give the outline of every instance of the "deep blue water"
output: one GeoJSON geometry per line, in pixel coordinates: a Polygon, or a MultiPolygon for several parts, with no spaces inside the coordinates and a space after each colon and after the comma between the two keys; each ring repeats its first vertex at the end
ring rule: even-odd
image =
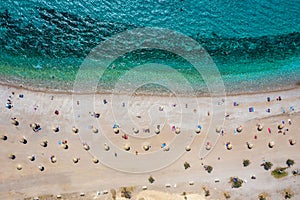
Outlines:
{"type": "MultiPolygon", "coordinates": [[[[271,0],[248,0],[244,1],[230,0],[206,0],[198,1],[194,0],[152,1],[98,1],[78,0],[70,1],[6,0],[1,2],[0,9],[1,18],[0,25],[0,72],[3,80],[12,81],[56,88],[70,88],[79,67],[85,57],[93,48],[114,35],[130,29],[145,27],[159,27],[177,31],[190,37],[197,41],[204,47],[215,62],[221,74],[228,92],[247,92],[261,90],[278,89],[293,86],[300,78],[300,0],[287,1],[271,0]]],[[[153,51],[145,52],[136,52],[126,55],[116,63],[116,68],[113,73],[108,71],[104,79],[107,84],[107,88],[128,70],[128,66],[133,66],[149,62],[163,63],[172,66],[185,76],[202,93],[205,89],[201,77],[197,76],[190,65],[179,58],[166,52],[153,51]]]]}

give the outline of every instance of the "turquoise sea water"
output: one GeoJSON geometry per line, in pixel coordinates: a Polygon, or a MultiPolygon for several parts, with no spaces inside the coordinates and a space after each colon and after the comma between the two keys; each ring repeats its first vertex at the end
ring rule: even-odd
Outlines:
{"type": "MultiPolygon", "coordinates": [[[[296,0],[287,1],[273,0],[251,1],[189,0],[156,1],[152,0],[144,1],[101,1],[79,0],[70,1],[6,0],[1,2],[0,9],[0,73],[2,81],[21,83],[32,86],[47,87],[55,89],[71,89],[78,70],[84,59],[92,49],[114,35],[130,29],[145,27],[160,27],[176,31],[194,39],[205,48],[216,64],[222,76],[227,92],[231,93],[250,92],[288,88],[293,86],[300,78],[300,1],[296,0]]],[[[110,90],[118,79],[135,66],[145,63],[155,63],[168,65],[174,68],[188,80],[197,93],[203,93],[207,92],[206,86],[201,77],[184,59],[170,53],[152,49],[154,50],[130,52],[123,56],[114,63],[114,70],[108,69],[105,74],[99,87],[100,90],[110,90]]],[[[151,76],[155,76],[155,70],[146,72],[151,76]]],[[[135,80],[131,80],[133,85],[135,80]]]]}

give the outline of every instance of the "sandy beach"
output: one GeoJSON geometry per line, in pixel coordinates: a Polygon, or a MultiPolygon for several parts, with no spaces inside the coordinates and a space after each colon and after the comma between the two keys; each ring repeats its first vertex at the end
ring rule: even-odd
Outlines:
{"type": "Polygon", "coordinates": [[[300,187],[299,176],[293,175],[293,171],[300,170],[299,142],[300,104],[300,88],[284,91],[229,96],[215,101],[208,97],[186,97],[134,96],[101,94],[91,95],[77,95],[49,92],[33,91],[6,85],[0,85],[1,104],[0,161],[1,165],[0,178],[0,199],[59,199],[113,199],[112,189],[116,191],[116,199],[127,199],[121,195],[122,187],[127,187],[132,199],[141,200],[168,199],[177,200],[225,199],[225,192],[233,199],[258,199],[259,194],[264,194],[267,199],[284,199],[285,189],[292,193],[294,199],[300,199],[300,187]],[[284,170],[289,173],[285,177],[276,178],[271,175],[271,171],[278,167],[287,167],[286,162],[290,158],[295,163],[284,170]],[[229,181],[231,177],[237,177],[243,182],[241,187],[234,189],[229,181]],[[265,170],[262,164],[270,161],[273,165],[270,170],[265,170]],[[222,123],[212,120],[214,115],[222,115],[222,123]],[[249,166],[243,167],[243,160],[250,160],[249,166]],[[204,168],[208,166],[214,167],[209,174],[204,168]],[[211,103],[215,103],[217,109],[212,111],[211,103]],[[150,176],[154,179],[153,184],[148,180],[150,176]],[[185,161],[189,166],[185,168],[185,161]]]}

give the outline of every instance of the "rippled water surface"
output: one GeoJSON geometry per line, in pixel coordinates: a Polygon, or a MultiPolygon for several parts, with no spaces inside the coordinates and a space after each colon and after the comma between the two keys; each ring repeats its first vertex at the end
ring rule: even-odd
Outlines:
{"type": "MultiPolygon", "coordinates": [[[[2,81],[14,82],[57,89],[71,89],[77,72],[84,59],[92,49],[112,36],[127,30],[145,27],[160,27],[176,31],[194,39],[205,48],[216,64],[221,74],[227,91],[235,93],[240,92],[251,92],[259,90],[279,89],[293,86],[300,78],[300,60],[299,56],[300,30],[300,1],[296,0],[286,1],[273,0],[249,1],[192,0],[154,1],[90,1],[86,0],[60,1],[19,0],[19,1],[6,0],[1,2],[0,11],[1,18],[0,25],[0,72],[2,81]]],[[[185,76],[196,91],[203,94],[207,90],[204,82],[190,64],[180,57],[154,49],[146,52],[130,52],[123,56],[114,63],[115,68],[106,72],[99,90],[110,90],[118,79],[135,66],[145,63],[155,63],[169,65],[185,76]]],[[[146,72],[151,76],[155,76],[155,70],[146,72]]]]}

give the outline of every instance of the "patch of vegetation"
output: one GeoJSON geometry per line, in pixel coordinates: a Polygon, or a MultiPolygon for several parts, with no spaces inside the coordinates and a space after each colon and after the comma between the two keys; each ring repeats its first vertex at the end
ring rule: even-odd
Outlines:
{"type": "Polygon", "coordinates": [[[131,199],[132,195],[132,193],[134,189],[133,187],[122,187],[121,190],[121,197],[125,197],[127,199],[131,199]]]}
{"type": "Polygon", "coordinates": [[[189,168],[190,168],[190,164],[187,162],[185,162],[184,165],[185,170],[189,168]]]}
{"type": "Polygon", "coordinates": [[[205,165],[204,168],[208,173],[211,173],[213,169],[213,167],[208,165],[205,165]]]}
{"type": "Polygon", "coordinates": [[[259,194],[258,196],[258,200],[266,200],[266,195],[264,194],[259,194]]]}
{"type": "Polygon", "coordinates": [[[151,184],[154,183],[155,180],[151,175],[148,179],[148,180],[151,184]]]}
{"type": "Polygon", "coordinates": [[[290,199],[294,196],[294,192],[289,189],[285,189],[283,192],[283,195],[284,199],[290,199]]]}
{"type": "Polygon", "coordinates": [[[203,186],[205,187],[202,187],[203,190],[205,194],[205,198],[206,197],[210,196],[210,190],[206,188],[208,187],[203,186]]]}
{"type": "Polygon", "coordinates": [[[115,189],[111,189],[110,192],[111,190],[112,198],[114,200],[116,200],[116,194],[117,194],[115,189]]]}
{"type": "Polygon", "coordinates": [[[239,177],[231,177],[230,180],[230,182],[232,186],[232,188],[238,188],[242,186],[243,182],[243,180],[238,178],[239,177]]]}
{"type": "Polygon", "coordinates": [[[230,199],[231,197],[230,193],[228,192],[224,192],[223,194],[225,199],[230,199]]]}
{"type": "Polygon", "coordinates": [[[294,165],[295,164],[294,160],[290,159],[289,158],[286,162],[287,166],[290,167],[294,165]]]}
{"type": "Polygon", "coordinates": [[[249,166],[251,162],[249,161],[251,160],[245,159],[243,161],[243,166],[245,167],[249,166]]]}
{"type": "Polygon", "coordinates": [[[272,176],[276,178],[280,178],[284,177],[288,175],[288,172],[284,171],[288,168],[279,167],[275,169],[274,169],[271,174],[272,174],[272,176]]]}
{"type": "Polygon", "coordinates": [[[262,166],[263,166],[265,170],[270,170],[272,168],[273,164],[270,162],[266,162],[261,165],[262,166]]]}

